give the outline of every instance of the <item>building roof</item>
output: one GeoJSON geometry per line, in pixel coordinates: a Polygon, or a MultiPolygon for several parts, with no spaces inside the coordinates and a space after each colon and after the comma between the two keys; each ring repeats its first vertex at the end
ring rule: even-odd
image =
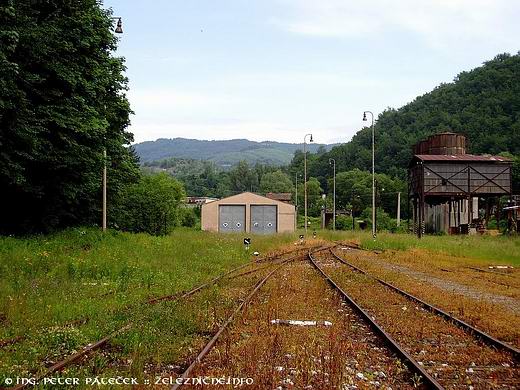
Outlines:
{"type": "Polygon", "coordinates": [[[244,196],[249,197],[256,198],[258,202],[261,202],[262,200],[275,203],[276,204],[281,204],[285,206],[293,206],[288,203],[275,199],[271,199],[265,196],[246,191],[242,193],[237,194],[217,200],[216,201],[203,204],[202,207],[212,204],[218,204],[222,202],[225,203],[231,200],[237,200],[237,202],[241,202],[244,196]]]}
{"type": "Polygon", "coordinates": [[[418,159],[422,161],[458,161],[463,162],[461,161],[490,162],[511,162],[512,160],[506,157],[498,156],[491,156],[464,154],[458,155],[414,155],[414,159],[418,159]]]}
{"type": "Polygon", "coordinates": [[[291,201],[292,197],[292,194],[290,193],[275,193],[269,192],[271,193],[267,193],[265,196],[270,199],[282,201],[291,201]]]}

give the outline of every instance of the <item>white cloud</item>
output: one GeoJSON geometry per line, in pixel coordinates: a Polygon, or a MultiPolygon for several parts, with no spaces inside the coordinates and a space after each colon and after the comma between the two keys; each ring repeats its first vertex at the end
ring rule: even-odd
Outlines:
{"type": "Polygon", "coordinates": [[[290,32],[307,35],[330,37],[360,37],[368,34],[375,36],[395,31],[417,34],[434,46],[441,46],[458,41],[488,41],[498,39],[514,45],[520,29],[517,22],[517,18],[520,8],[517,2],[509,0],[369,0],[362,1],[345,0],[279,0],[285,7],[286,17],[273,19],[273,23],[290,32]]]}

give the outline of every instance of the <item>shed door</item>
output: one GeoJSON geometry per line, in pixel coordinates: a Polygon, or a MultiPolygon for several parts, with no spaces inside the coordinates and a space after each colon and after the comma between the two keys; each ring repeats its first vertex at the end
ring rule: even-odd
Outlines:
{"type": "Polygon", "coordinates": [[[268,234],[277,232],[277,205],[251,205],[251,232],[259,234],[268,234]]]}
{"type": "Polygon", "coordinates": [[[245,231],[245,205],[219,205],[219,232],[241,232],[245,231]]]}

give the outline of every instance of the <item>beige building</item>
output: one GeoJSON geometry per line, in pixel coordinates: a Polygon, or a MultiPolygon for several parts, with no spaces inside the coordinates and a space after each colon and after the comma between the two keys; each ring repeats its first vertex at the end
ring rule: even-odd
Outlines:
{"type": "Polygon", "coordinates": [[[203,204],[201,210],[201,224],[202,230],[217,232],[249,232],[255,234],[268,234],[290,232],[295,231],[295,206],[290,204],[275,200],[249,192],[245,192],[240,194],[228,197],[214,202],[203,204]]]}

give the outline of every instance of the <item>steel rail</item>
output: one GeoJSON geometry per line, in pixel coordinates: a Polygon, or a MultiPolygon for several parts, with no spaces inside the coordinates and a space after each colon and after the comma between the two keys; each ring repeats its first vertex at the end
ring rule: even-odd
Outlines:
{"type": "MultiPolygon", "coordinates": [[[[233,273],[253,264],[266,263],[265,259],[270,259],[268,260],[276,259],[289,254],[303,250],[303,248],[299,248],[299,249],[288,251],[277,256],[268,257],[260,261],[258,260],[252,263],[243,264],[215,277],[209,281],[202,284],[180,295],[182,293],[179,293],[153,298],[145,302],[149,304],[154,304],[162,301],[169,300],[175,300],[187,298],[202,289],[208,286],[216,283],[220,280],[232,274],[233,273]]],[[[232,277],[237,277],[256,272],[260,270],[275,264],[269,264],[269,265],[257,268],[253,270],[247,271],[241,274],[232,277]]],[[[289,258],[292,259],[302,256],[302,254],[298,254],[289,258]]]]}
{"type": "MultiPolygon", "coordinates": [[[[131,324],[128,324],[123,327],[115,331],[109,335],[103,338],[95,343],[88,346],[81,351],[69,356],[63,360],[55,364],[45,371],[47,372],[35,377],[35,380],[37,384],[43,379],[48,376],[68,366],[74,362],[78,360],[89,353],[99,348],[107,343],[111,339],[121,333],[131,328],[131,324]]],[[[29,384],[22,384],[12,388],[15,390],[20,390],[25,388],[29,386],[29,384]]]]}
{"type": "MultiPolygon", "coordinates": [[[[64,359],[51,366],[44,374],[36,377],[37,382],[50,375],[70,365],[83,357],[105,345],[109,340],[131,328],[132,324],[128,322],[127,324],[101,339],[85,347],[80,351],[74,354],[68,356],[64,359]]],[[[188,291],[181,295],[172,295],[160,297],[143,302],[141,305],[146,304],[154,304],[166,300],[172,300],[177,301],[188,297],[196,293],[206,287],[215,283],[221,279],[245,267],[255,263],[246,263],[228,271],[188,291]]],[[[15,390],[19,390],[27,388],[30,384],[22,384],[12,388],[15,390]]],[[[299,254],[283,260],[284,262],[288,262],[302,256],[304,254],[299,254]]],[[[297,250],[289,251],[279,255],[279,257],[296,252],[297,250]]],[[[252,271],[258,271],[267,267],[264,266],[252,271]]]]}
{"type": "Polygon", "coordinates": [[[298,255],[281,262],[277,267],[256,283],[254,287],[245,298],[220,327],[218,331],[204,347],[201,351],[179,378],[177,378],[176,382],[171,389],[175,390],[182,386],[193,370],[211,350],[222,334],[233,321],[235,317],[243,308],[247,304],[251,301],[254,296],[273,274],[292,260],[303,255],[298,255]]]}
{"type": "Polygon", "coordinates": [[[511,353],[516,362],[520,360],[520,350],[512,345],[502,341],[460,319],[437,307],[428,303],[421,299],[389,283],[350,263],[333,252],[331,247],[329,250],[332,255],[342,263],[359,272],[375,280],[381,284],[402,295],[410,300],[420,304],[425,308],[438,315],[452,322],[471,335],[478,338],[483,342],[494,347],[511,353]]]}
{"type": "Polygon", "coordinates": [[[412,370],[421,376],[429,387],[438,390],[442,390],[444,389],[440,383],[434,378],[406,351],[372,318],[368,312],[367,312],[360,306],[336,283],[330,277],[318,264],[310,252],[309,251],[308,258],[312,264],[333,288],[339,292],[342,298],[350,304],[369,324],[386,342],[396,354],[411,365],[412,370]]]}

